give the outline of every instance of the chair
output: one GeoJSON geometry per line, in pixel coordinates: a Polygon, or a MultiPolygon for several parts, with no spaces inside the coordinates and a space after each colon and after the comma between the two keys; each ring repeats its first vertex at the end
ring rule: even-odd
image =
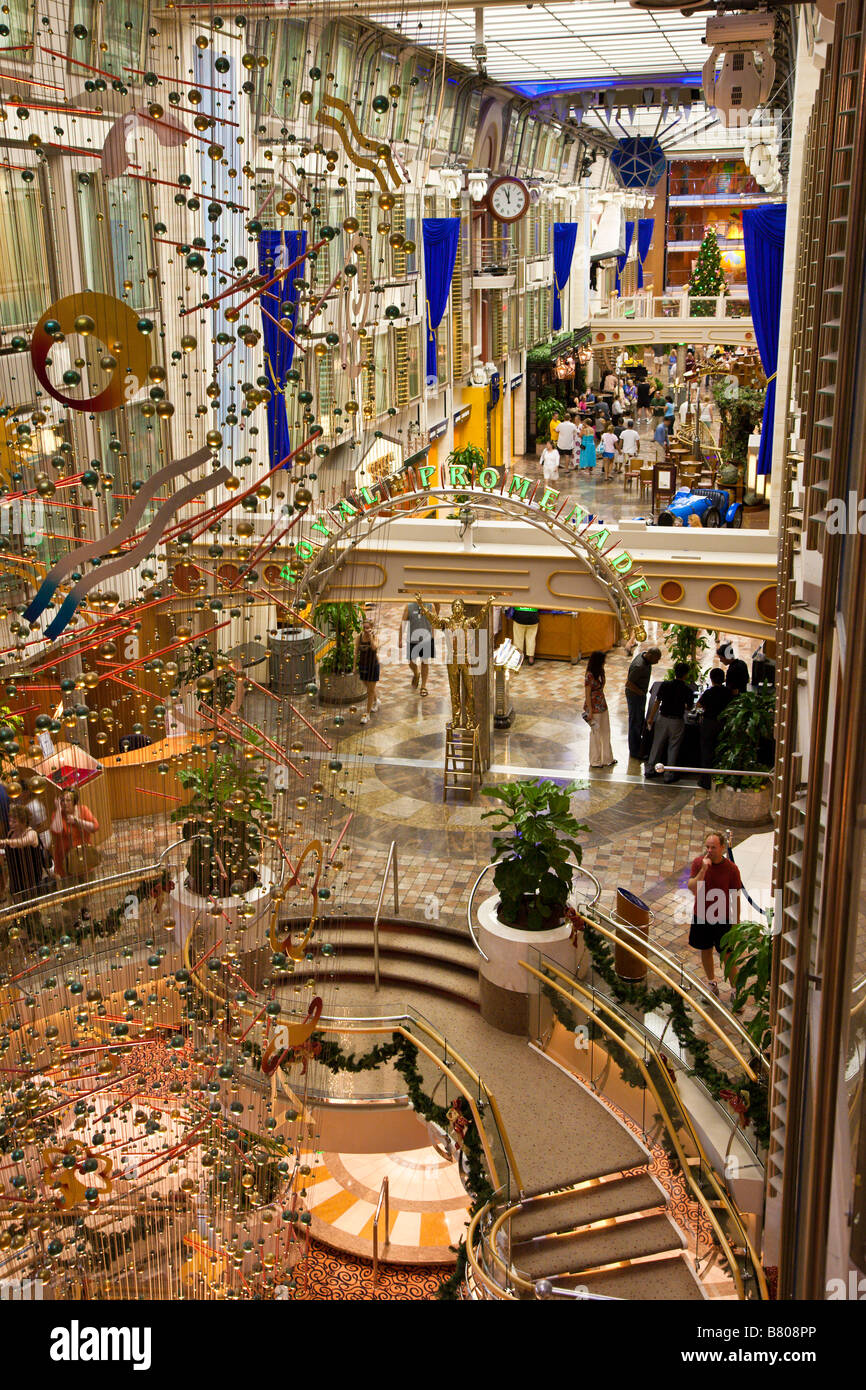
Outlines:
{"type": "Polygon", "coordinates": [[[651,492],[653,477],[653,465],[642,464],[640,469],[639,480],[640,492],[642,497],[646,496],[651,492]]]}
{"type": "Polygon", "coordinates": [[[623,480],[624,488],[630,489],[633,484],[639,482],[643,462],[639,457],[635,456],[630,459],[623,476],[623,480]]]}

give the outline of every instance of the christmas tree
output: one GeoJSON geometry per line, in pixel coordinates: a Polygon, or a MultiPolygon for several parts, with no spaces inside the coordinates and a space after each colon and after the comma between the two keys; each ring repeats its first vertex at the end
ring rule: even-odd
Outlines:
{"type": "Polygon", "coordinates": [[[694,303],[695,298],[715,297],[727,291],[727,283],[722,269],[720,252],[715,231],[711,229],[706,232],[688,286],[688,291],[692,301],[690,312],[692,317],[706,317],[715,315],[715,305],[711,303],[694,303]]]}

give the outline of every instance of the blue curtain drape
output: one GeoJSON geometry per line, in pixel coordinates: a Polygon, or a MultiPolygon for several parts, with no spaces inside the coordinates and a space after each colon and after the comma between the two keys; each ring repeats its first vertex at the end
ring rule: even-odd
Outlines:
{"type": "Polygon", "coordinates": [[[654,227],[654,218],[639,218],[637,233],[637,254],[638,258],[637,285],[638,289],[642,289],[644,285],[644,262],[648,253],[652,239],[654,227]]]}
{"type": "MultiPolygon", "coordinates": [[[[298,313],[295,280],[303,276],[304,266],[303,262],[260,295],[266,371],[271,380],[271,399],[267,405],[270,466],[277,464],[291,451],[285,399],[282,390],[286,384],[286,376],[292,365],[295,345],[294,341],[276,325],[283,316],[291,319],[291,331],[294,332],[298,313]]],[[[291,264],[307,249],[307,231],[264,230],[259,234],[258,255],[259,271],[267,280],[291,264]]]]}
{"type": "Polygon", "coordinates": [[[617,267],[615,287],[618,294],[621,289],[621,275],[626,263],[633,238],[635,223],[627,220],[625,224],[625,254],[617,258],[617,267]]]}
{"type": "Polygon", "coordinates": [[[552,329],[556,331],[562,328],[561,294],[569,279],[576,239],[578,224],[574,222],[555,222],[553,230],[553,261],[554,283],[552,329]]]}
{"type": "Polygon", "coordinates": [[[437,347],[436,332],[447,306],[458,245],[460,218],[424,218],[422,223],[426,298],[427,341],[426,360],[426,379],[428,384],[437,382],[437,347]]]}
{"type": "Polygon", "coordinates": [[[776,386],[786,212],[785,203],[744,210],[742,215],[749,303],[762,365],[768,381],[756,473],[765,475],[771,473],[776,386]]]}

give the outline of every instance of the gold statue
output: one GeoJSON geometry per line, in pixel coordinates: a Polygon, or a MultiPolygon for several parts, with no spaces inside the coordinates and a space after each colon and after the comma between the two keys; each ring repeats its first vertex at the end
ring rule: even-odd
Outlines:
{"type": "Polygon", "coordinates": [[[453,639],[448,658],[447,667],[452,709],[452,727],[469,729],[477,726],[472,675],[468,659],[467,632],[486,625],[488,614],[495,600],[492,595],[476,617],[467,616],[463,599],[458,598],[453,601],[449,617],[443,618],[425,606],[420,594],[416,593],[415,597],[420,609],[434,627],[440,630],[464,634],[461,640],[453,639]]]}

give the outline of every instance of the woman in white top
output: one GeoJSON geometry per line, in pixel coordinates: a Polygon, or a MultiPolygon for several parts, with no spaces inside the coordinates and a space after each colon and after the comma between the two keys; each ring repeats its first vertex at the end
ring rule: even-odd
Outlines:
{"type": "Polygon", "coordinates": [[[549,482],[557,480],[559,476],[560,453],[558,449],[552,442],[548,442],[543,450],[540,461],[544,480],[549,482]]]}

